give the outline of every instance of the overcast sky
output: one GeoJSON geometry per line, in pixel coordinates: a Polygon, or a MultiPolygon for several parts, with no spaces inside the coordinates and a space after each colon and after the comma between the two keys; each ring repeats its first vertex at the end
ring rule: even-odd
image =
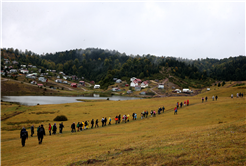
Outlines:
{"type": "Polygon", "coordinates": [[[23,50],[27,49],[39,54],[46,53],[51,53],[68,50],[92,47],[112,50],[116,50],[122,53],[137,55],[150,54],[158,56],[169,56],[193,59],[202,58],[227,58],[231,56],[245,55],[245,2],[18,2],[2,2],[2,47],[7,48],[11,47],[23,50]]]}

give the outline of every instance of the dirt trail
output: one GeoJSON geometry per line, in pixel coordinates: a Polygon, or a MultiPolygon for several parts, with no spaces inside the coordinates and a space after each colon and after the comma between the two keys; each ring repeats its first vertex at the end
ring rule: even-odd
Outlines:
{"type": "MultiPolygon", "coordinates": [[[[156,91],[152,90],[157,87],[158,87],[158,85],[153,87],[150,89],[150,90],[158,96],[161,97],[163,97],[163,95],[159,95],[156,91]]],[[[161,83],[163,84],[167,82],[168,80],[168,78],[167,78],[161,83]]]]}

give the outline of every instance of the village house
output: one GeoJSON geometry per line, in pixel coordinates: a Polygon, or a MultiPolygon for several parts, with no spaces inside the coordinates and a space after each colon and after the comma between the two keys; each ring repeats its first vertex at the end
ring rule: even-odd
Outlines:
{"type": "Polygon", "coordinates": [[[12,61],[12,64],[15,65],[20,64],[16,61],[12,61]]]}
{"type": "Polygon", "coordinates": [[[135,80],[137,79],[133,80],[130,84],[130,87],[134,87],[138,86],[138,82],[135,80]]]}
{"type": "Polygon", "coordinates": [[[123,81],[121,79],[117,79],[116,82],[117,83],[121,83],[123,81]]]}
{"type": "Polygon", "coordinates": [[[11,68],[10,73],[17,73],[17,69],[12,69],[11,68]]]}
{"type": "Polygon", "coordinates": [[[47,79],[43,77],[39,77],[38,80],[42,82],[48,82],[48,79],[47,79]]]}
{"type": "Polygon", "coordinates": [[[135,86],[135,91],[141,91],[141,86],[135,86]]]}
{"type": "Polygon", "coordinates": [[[159,84],[158,87],[158,89],[164,89],[164,84],[159,84]]]}
{"type": "Polygon", "coordinates": [[[58,83],[62,83],[62,79],[56,79],[55,82],[58,83]]]}
{"type": "Polygon", "coordinates": [[[77,84],[75,83],[71,83],[71,87],[77,88],[77,84]]]}
{"type": "Polygon", "coordinates": [[[25,69],[21,69],[20,72],[24,74],[28,74],[29,72],[29,71],[25,69]]]}
{"type": "Polygon", "coordinates": [[[140,88],[144,88],[148,87],[148,81],[143,81],[140,86],[142,87],[140,88]]]}
{"type": "Polygon", "coordinates": [[[36,76],[32,74],[28,74],[27,76],[26,74],[26,78],[28,78],[35,79],[36,77],[36,76]]]}
{"type": "Polygon", "coordinates": [[[79,81],[79,85],[80,84],[83,86],[85,86],[85,81],[79,81]]]}
{"type": "Polygon", "coordinates": [[[43,84],[38,84],[37,83],[38,87],[43,87],[43,84]]]}
{"type": "Polygon", "coordinates": [[[100,87],[100,85],[94,85],[94,89],[99,89],[100,87]]]}
{"type": "Polygon", "coordinates": [[[20,65],[21,67],[26,68],[26,65],[20,65]]]}
{"type": "Polygon", "coordinates": [[[121,90],[117,87],[111,89],[113,90],[111,91],[115,92],[121,90]]]}

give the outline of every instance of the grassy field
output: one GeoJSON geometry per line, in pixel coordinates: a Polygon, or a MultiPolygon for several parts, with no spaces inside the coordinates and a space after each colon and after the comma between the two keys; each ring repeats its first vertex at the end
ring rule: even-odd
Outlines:
{"type": "Polygon", "coordinates": [[[246,161],[245,136],[246,136],[245,109],[246,104],[245,97],[241,98],[236,98],[236,93],[242,92],[246,95],[246,85],[234,87],[227,83],[224,87],[216,88],[211,88],[211,91],[204,91],[199,95],[191,97],[172,97],[166,98],[144,99],[132,101],[115,101],[85,102],[68,104],[29,106],[21,106],[2,102],[1,107],[1,118],[6,117],[1,122],[1,165],[85,165],[93,163],[95,165],[207,165],[245,165],[246,161]],[[126,123],[114,124],[114,120],[112,126],[101,127],[80,132],[72,133],[70,127],[73,122],[77,123],[82,121],[94,119],[100,119],[105,116],[113,118],[119,114],[131,114],[137,112],[137,120],[126,123]],[[67,115],[68,121],[64,122],[65,128],[63,134],[48,136],[48,123],[54,124],[53,119],[58,115],[67,115]],[[35,127],[35,132],[34,137],[29,137],[24,148],[21,145],[21,141],[19,137],[21,127],[25,126],[30,134],[30,126],[33,123],[35,127]],[[164,105],[166,109],[165,113],[154,117],[150,117],[140,120],[140,113],[145,110],[156,110],[164,105]],[[36,127],[42,123],[44,124],[47,135],[44,137],[43,144],[39,145],[36,135],[36,127]],[[190,99],[190,106],[183,107],[178,110],[178,115],[172,114],[176,103],[190,99]],[[201,103],[201,98],[207,96],[208,102],[201,103]],[[219,97],[217,101],[212,101],[213,94],[219,97]],[[232,92],[234,95],[234,99],[229,98],[232,92]]]}

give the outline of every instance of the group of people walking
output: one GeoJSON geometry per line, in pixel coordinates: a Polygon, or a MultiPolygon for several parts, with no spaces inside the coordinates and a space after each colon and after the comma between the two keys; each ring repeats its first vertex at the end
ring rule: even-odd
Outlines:
{"type": "MultiPolygon", "coordinates": [[[[206,103],[208,99],[207,95],[205,98],[203,97],[202,98],[202,102],[203,104],[204,100],[205,99],[206,103]]],[[[215,98],[217,102],[218,97],[217,94],[214,98],[214,96],[212,96],[212,97],[213,102],[215,98]]]]}
{"type": "MultiPolygon", "coordinates": [[[[94,119],[93,119],[89,122],[89,120],[76,123],[78,124],[76,125],[74,121],[71,125],[71,133],[76,132],[76,128],[77,128],[77,132],[83,131],[84,130],[89,129],[89,124],[91,129],[95,127],[96,128],[100,127],[99,126],[99,121],[97,118],[94,122],[94,119]]],[[[130,114],[125,114],[122,116],[121,117],[121,114],[115,116],[115,124],[120,124],[118,123],[124,122],[126,123],[130,121],[130,114]]],[[[43,126],[43,124],[41,124],[37,129],[37,135],[39,144],[42,144],[43,137],[45,134],[45,130],[43,126]]],[[[20,137],[22,140],[22,145],[24,148],[26,139],[28,139],[28,133],[24,127],[23,127],[20,133],[20,137]]],[[[55,122],[53,126],[49,123],[48,129],[49,131],[49,135],[56,134],[57,130],[57,126],[55,122]]],[[[112,121],[111,117],[110,117],[107,119],[106,117],[102,117],[101,122],[103,127],[107,125],[111,125],[112,121]]],[[[189,100],[185,101],[184,100],[184,105],[181,101],[180,105],[178,101],[175,108],[174,114],[177,114],[177,110],[180,106],[182,108],[183,104],[185,107],[186,103],[188,107],[189,103],[189,100]]],[[[141,112],[141,119],[146,118],[148,118],[149,114],[148,110],[141,112]]],[[[163,107],[159,107],[157,111],[158,114],[164,113],[165,109],[164,105],[163,107]]],[[[59,125],[59,132],[61,135],[64,127],[63,122],[62,121],[59,125]]],[[[155,110],[151,110],[150,112],[150,116],[153,117],[157,116],[156,115],[156,111],[155,110]]],[[[133,112],[131,116],[132,116],[132,120],[137,120],[137,113],[133,112]]],[[[33,136],[34,132],[34,125],[32,125],[31,128],[31,137],[33,136]]]]}
{"type": "Polygon", "coordinates": [[[182,108],[182,107],[187,105],[188,107],[190,103],[189,104],[189,100],[185,100],[184,103],[184,105],[181,101],[180,103],[178,102],[176,103],[176,107],[174,109],[174,115],[178,115],[177,114],[179,107],[182,108]]]}
{"type": "MultiPolygon", "coordinates": [[[[243,97],[243,93],[242,94],[241,92],[236,94],[237,96],[238,97],[236,98],[243,97]]],[[[233,94],[231,94],[231,98],[233,98],[233,94]]]]}

